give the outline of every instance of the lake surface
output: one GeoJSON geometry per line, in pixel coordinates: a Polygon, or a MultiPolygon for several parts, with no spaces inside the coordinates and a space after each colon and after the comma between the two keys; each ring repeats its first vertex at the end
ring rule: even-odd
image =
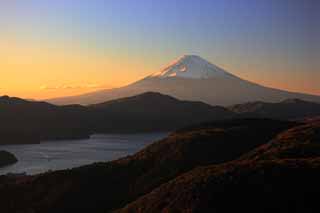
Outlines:
{"type": "Polygon", "coordinates": [[[10,173],[21,173],[25,172],[28,174],[33,174],[42,173],[51,170],[58,170],[76,167],[96,162],[109,161],[133,154],[140,150],[149,144],[165,137],[169,134],[167,133],[150,133],[146,134],[119,134],[97,135],[93,135],[90,139],[80,140],[50,141],[39,144],[25,145],[8,145],[0,146],[0,150],[8,151],[14,154],[18,158],[19,162],[11,166],[0,168],[0,175],[10,173]]]}

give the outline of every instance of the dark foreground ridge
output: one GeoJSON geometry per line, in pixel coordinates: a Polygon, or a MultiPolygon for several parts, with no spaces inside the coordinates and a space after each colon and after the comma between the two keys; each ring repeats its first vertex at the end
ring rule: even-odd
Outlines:
{"type": "MultiPolygon", "coordinates": [[[[149,193],[158,187],[171,181],[183,174],[199,167],[214,165],[237,159],[242,155],[259,146],[267,143],[279,133],[300,124],[292,122],[261,119],[242,119],[210,123],[182,130],[172,134],[167,138],[154,143],[136,154],[119,160],[107,163],[99,163],[70,170],[58,171],[35,176],[15,178],[0,177],[0,198],[2,202],[0,209],[2,213],[29,212],[39,213],[46,212],[50,213],[61,212],[109,212],[119,209],[132,202],[149,193]]],[[[154,200],[155,204],[160,203],[164,209],[172,206],[167,206],[161,196],[155,196],[154,200]]],[[[150,209],[144,201],[138,200],[141,205],[142,209],[150,209]]],[[[129,211],[136,212],[136,204],[128,206],[129,211]]],[[[160,206],[156,205],[148,212],[158,212],[160,206]]],[[[202,175],[210,174],[208,172],[200,173],[202,175]]],[[[186,191],[186,196],[191,192],[186,191]]],[[[224,182],[224,176],[220,180],[224,182]]],[[[174,193],[179,193],[177,189],[174,193]]],[[[173,199],[168,194],[168,198],[173,199]]]]}
{"type": "Polygon", "coordinates": [[[320,188],[319,177],[320,179],[320,121],[291,129],[279,135],[271,142],[256,149],[238,160],[220,165],[216,165],[197,168],[170,181],[122,209],[118,211],[122,213],[139,212],[213,212],[319,212],[320,208],[316,196],[319,192],[320,188]]]}

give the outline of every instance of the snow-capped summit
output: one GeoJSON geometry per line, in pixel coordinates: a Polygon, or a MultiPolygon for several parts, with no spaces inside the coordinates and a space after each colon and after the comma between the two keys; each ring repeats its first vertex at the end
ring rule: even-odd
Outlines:
{"type": "MultiPolygon", "coordinates": [[[[210,63],[201,57],[193,55],[184,55],[173,62],[159,72],[148,76],[144,78],[126,86],[118,88],[98,91],[77,96],[53,99],[48,102],[61,105],[72,104],[95,104],[126,97],[133,96],[148,92],[156,92],[175,97],[182,100],[201,101],[213,105],[220,105],[227,106],[249,102],[261,101],[266,102],[279,102],[288,99],[294,99],[296,98],[313,102],[320,102],[320,96],[290,92],[263,86],[240,78],[210,63]]],[[[157,102],[154,106],[157,107],[157,102]]]]}
{"type": "Polygon", "coordinates": [[[232,75],[222,69],[212,64],[206,60],[198,56],[194,55],[185,55],[183,56],[178,58],[171,63],[162,70],[150,76],[153,77],[167,78],[174,77],[190,78],[197,79],[206,79],[218,77],[225,77],[230,76],[232,75]]]}

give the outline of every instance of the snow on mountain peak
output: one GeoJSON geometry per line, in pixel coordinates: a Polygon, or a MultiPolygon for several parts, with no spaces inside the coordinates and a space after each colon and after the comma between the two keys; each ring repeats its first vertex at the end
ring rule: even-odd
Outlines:
{"type": "Polygon", "coordinates": [[[184,55],[171,63],[165,68],[161,71],[150,76],[153,77],[165,78],[176,77],[188,78],[199,79],[205,79],[219,77],[225,77],[230,76],[232,75],[222,69],[210,63],[204,59],[198,56],[194,55],[184,55]]]}

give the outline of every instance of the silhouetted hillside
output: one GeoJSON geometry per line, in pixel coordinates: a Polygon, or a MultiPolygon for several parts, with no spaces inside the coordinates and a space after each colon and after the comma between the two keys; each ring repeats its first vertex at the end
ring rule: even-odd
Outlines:
{"type": "Polygon", "coordinates": [[[28,101],[17,98],[11,98],[7,96],[0,97],[0,120],[1,118],[0,130],[1,144],[39,143],[40,140],[86,138],[93,132],[99,133],[106,132],[144,131],[169,130],[208,119],[222,118],[233,113],[218,107],[213,107],[200,103],[193,103],[181,102],[170,97],[157,94],[149,93],[143,95],[93,106],[89,108],[77,105],[69,106],[56,106],[43,102],[28,101]]]}
{"type": "Polygon", "coordinates": [[[298,119],[306,117],[319,116],[320,114],[320,104],[318,103],[309,102],[297,99],[289,99],[278,103],[252,102],[244,104],[234,105],[236,106],[229,107],[230,110],[239,114],[243,117],[259,117],[263,118],[284,119],[298,119]]]}
{"type": "Polygon", "coordinates": [[[1,212],[60,212],[107,212],[119,208],[178,176],[198,166],[207,166],[211,164],[220,163],[232,160],[260,145],[266,143],[280,132],[298,124],[297,123],[261,119],[245,119],[243,120],[211,123],[174,133],[167,138],[153,144],[134,155],[115,161],[107,163],[99,163],[75,169],[55,172],[30,177],[26,177],[13,181],[0,182],[0,200],[4,202],[0,207],[1,212]],[[8,186],[5,182],[15,182],[8,186]],[[14,199],[15,205],[10,205],[14,199]]]}
{"type": "Polygon", "coordinates": [[[271,160],[293,158],[293,159],[300,158],[305,158],[320,157],[320,118],[311,120],[307,124],[293,128],[280,134],[274,139],[270,143],[263,145],[256,149],[243,156],[242,159],[249,160],[271,160]]]}
{"type": "Polygon", "coordinates": [[[320,208],[318,204],[316,195],[320,189],[320,154],[319,150],[320,134],[320,122],[313,123],[291,129],[279,135],[270,143],[260,147],[238,160],[220,165],[198,168],[178,177],[118,211],[123,213],[136,212],[142,212],[146,213],[150,212],[318,212],[320,208]]]}
{"type": "Polygon", "coordinates": [[[157,93],[146,93],[136,96],[112,101],[96,105],[86,107],[78,105],[62,106],[57,106],[42,102],[28,101],[17,98],[11,98],[7,96],[0,97],[0,117],[1,121],[0,128],[0,136],[1,140],[0,144],[9,144],[38,143],[42,140],[87,138],[91,133],[132,132],[159,131],[171,131],[185,126],[212,120],[220,120],[232,117],[233,113],[226,109],[221,107],[215,107],[199,102],[190,102],[182,101],[157,93]]]}
{"type": "Polygon", "coordinates": [[[217,106],[212,106],[199,102],[182,101],[169,96],[151,92],[147,92],[137,96],[129,97],[89,106],[72,105],[68,106],[57,106],[42,102],[28,101],[17,98],[11,98],[6,96],[0,97],[0,132],[1,144],[39,143],[42,140],[87,138],[93,133],[120,133],[160,131],[172,131],[187,126],[191,126],[211,121],[224,120],[234,118],[244,118],[248,117],[259,118],[294,119],[320,115],[320,104],[312,103],[294,99],[281,102],[282,103],[266,103],[258,102],[235,106],[230,108],[232,110],[217,106]]]}
{"type": "Polygon", "coordinates": [[[283,212],[287,213],[294,212],[318,212],[320,208],[318,204],[316,195],[320,189],[319,185],[320,171],[320,158],[312,159],[290,159],[275,161],[263,161],[254,163],[230,164],[219,166],[214,166],[196,169],[171,181],[117,212],[129,213],[180,212],[191,212],[195,213],[210,212],[250,212],[254,213],[259,212],[283,212]]]}
{"type": "Polygon", "coordinates": [[[125,132],[148,131],[161,131],[174,130],[185,126],[213,120],[220,120],[230,118],[235,114],[222,107],[208,105],[204,103],[198,102],[182,101],[169,96],[158,93],[149,92],[135,96],[111,101],[100,104],[89,106],[90,109],[95,112],[96,116],[95,121],[96,132],[125,132]]]}
{"type": "Polygon", "coordinates": [[[0,151],[0,167],[8,166],[8,165],[16,163],[17,161],[16,157],[12,154],[8,152],[4,151],[0,151]]]}
{"type": "Polygon", "coordinates": [[[0,97],[0,136],[1,140],[0,144],[11,144],[34,143],[38,143],[42,140],[57,139],[81,138],[88,137],[90,133],[86,123],[88,117],[86,108],[81,106],[73,105],[75,106],[65,106],[59,107],[43,102],[28,101],[17,98],[11,98],[7,96],[0,97]]]}

